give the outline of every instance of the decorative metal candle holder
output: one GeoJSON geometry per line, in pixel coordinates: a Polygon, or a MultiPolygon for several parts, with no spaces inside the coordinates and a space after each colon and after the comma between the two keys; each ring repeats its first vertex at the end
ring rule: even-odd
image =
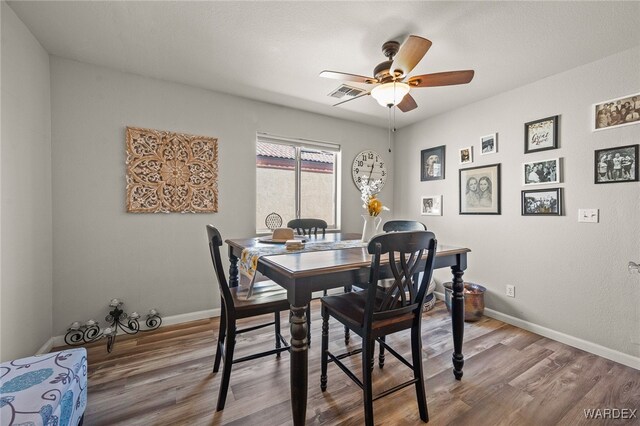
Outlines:
{"type": "Polygon", "coordinates": [[[136,312],[128,314],[121,309],[123,302],[118,299],[112,299],[109,305],[112,309],[104,319],[110,324],[101,331],[98,322],[92,319],[83,324],[77,321],[73,322],[69,327],[64,339],[68,345],[78,345],[93,342],[105,337],[107,338],[107,352],[111,353],[117,336],[118,328],[127,334],[132,335],[140,331],[144,332],[154,330],[160,327],[162,323],[162,318],[156,309],[151,308],[145,318],[146,329],[140,329],[140,314],[136,312]]]}

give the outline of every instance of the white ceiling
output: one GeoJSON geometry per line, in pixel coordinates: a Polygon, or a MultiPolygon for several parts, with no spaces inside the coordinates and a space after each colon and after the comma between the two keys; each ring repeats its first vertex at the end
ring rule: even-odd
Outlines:
{"type": "Polygon", "coordinates": [[[640,44],[640,2],[355,2],[351,1],[279,2],[108,2],[10,1],[10,5],[49,53],[62,57],[323,114],[386,127],[388,112],[368,96],[333,108],[336,99],[326,96],[341,83],[318,77],[319,72],[325,69],[372,76],[374,66],[385,59],[381,52],[381,44],[390,39],[401,41],[410,33],[429,38],[434,45],[410,75],[461,69],[475,69],[474,81],[467,85],[411,90],[419,107],[409,113],[396,113],[397,126],[401,127],[633,47],[640,44]]]}

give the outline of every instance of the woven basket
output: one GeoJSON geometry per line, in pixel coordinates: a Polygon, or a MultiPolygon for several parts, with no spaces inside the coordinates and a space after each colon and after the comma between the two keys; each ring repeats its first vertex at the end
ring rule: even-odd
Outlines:
{"type": "Polygon", "coordinates": [[[432,279],[427,290],[427,294],[425,297],[425,302],[423,308],[423,312],[426,312],[430,310],[435,306],[436,300],[434,292],[436,285],[435,280],[432,279]]]}
{"type": "Polygon", "coordinates": [[[435,306],[436,300],[435,295],[432,293],[426,297],[425,300],[426,300],[423,307],[423,312],[426,312],[431,310],[435,306]]]}

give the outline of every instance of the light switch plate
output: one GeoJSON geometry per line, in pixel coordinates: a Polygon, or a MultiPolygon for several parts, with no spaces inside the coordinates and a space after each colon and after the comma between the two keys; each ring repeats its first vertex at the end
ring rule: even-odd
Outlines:
{"type": "Polygon", "coordinates": [[[578,214],[578,222],[598,223],[599,221],[599,209],[579,209],[578,214]]]}

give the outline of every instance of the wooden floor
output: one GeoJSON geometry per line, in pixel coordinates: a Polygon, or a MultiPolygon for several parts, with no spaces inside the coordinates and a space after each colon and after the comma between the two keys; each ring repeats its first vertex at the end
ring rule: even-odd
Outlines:
{"type": "MultiPolygon", "coordinates": [[[[640,407],[640,371],[633,369],[486,317],[477,323],[465,323],[464,355],[466,359],[462,381],[454,381],[451,362],[452,345],[450,319],[441,301],[435,309],[425,314],[423,322],[423,359],[426,372],[426,388],[431,425],[564,425],[639,424],[638,419],[621,421],[586,420],[583,409],[636,409],[640,407]]],[[[291,425],[289,394],[289,355],[268,357],[234,365],[225,411],[215,413],[220,376],[212,373],[218,319],[212,319],[165,327],[155,332],[128,339],[118,339],[113,352],[107,355],[104,342],[88,347],[89,373],[88,403],[84,425],[291,425]]],[[[363,425],[363,411],[360,389],[334,365],[329,365],[328,390],[322,393],[319,384],[320,322],[319,305],[317,301],[313,302],[312,344],[309,355],[309,387],[307,425],[363,425]]],[[[413,388],[409,387],[373,403],[376,425],[421,425],[413,388]]],[[[409,370],[388,354],[384,369],[374,368],[374,394],[409,377],[409,370]]],[[[240,357],[252,348],[270,348],[273,341],[270,327],[244,335],[238,339],[237,353],[240,357]]],[[[332,321],[330,332],[330,348],[344,347],[342,326],[332,321]]],[[[388,338],[388,342],[402,353],[409,354],[408,334],[399,333],[388,338]]],[[[288,337],[288,313],[282,313],[282,322],[288,337]]],[[[355,369],[359,367],[359,356],[354,356],[351,362],[355,369]]],[[[356,336],[350,340],[354,349],[361,340],[356,336]]]]}

